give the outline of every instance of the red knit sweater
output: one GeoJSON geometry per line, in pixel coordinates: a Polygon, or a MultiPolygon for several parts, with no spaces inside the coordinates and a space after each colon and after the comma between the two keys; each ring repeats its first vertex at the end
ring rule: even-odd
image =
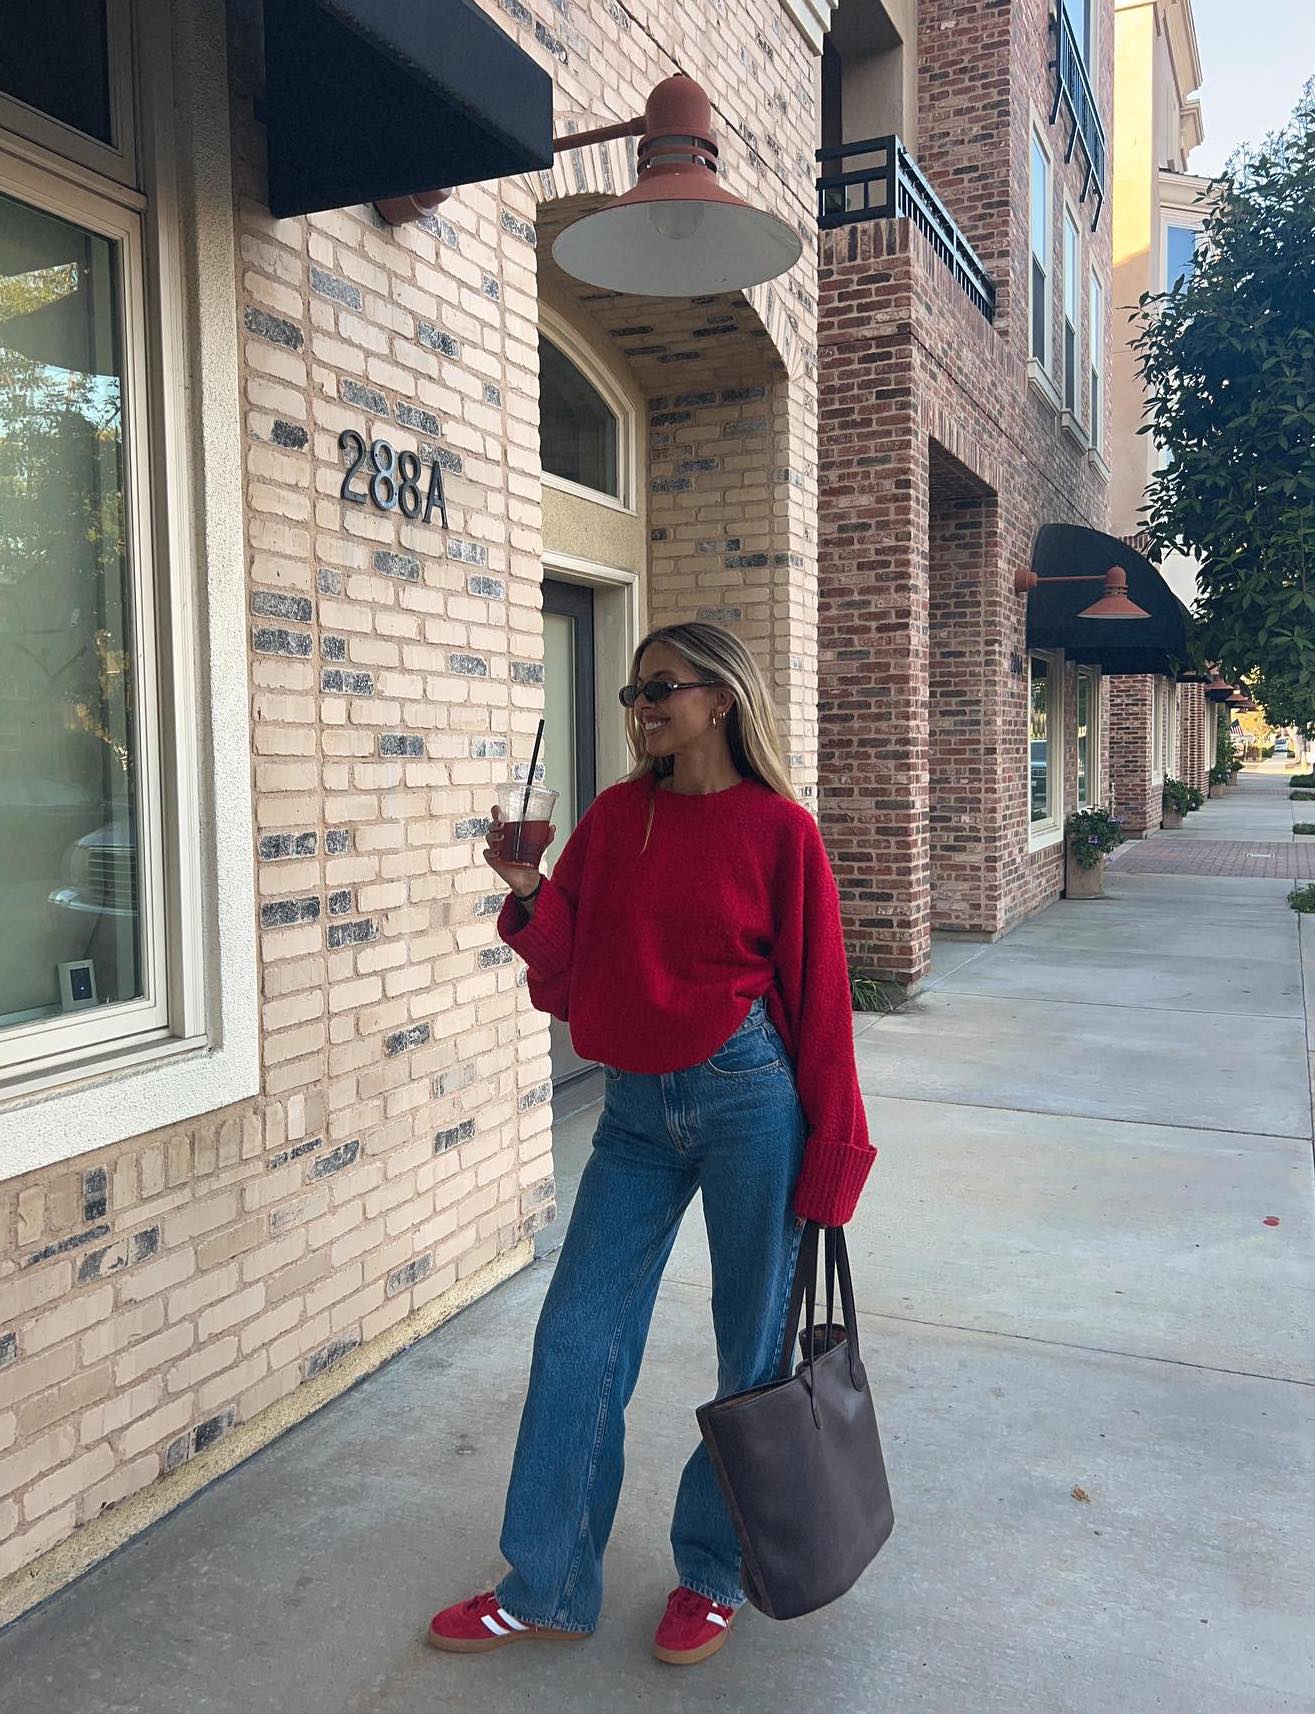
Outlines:
{"type": "Polygon", "coordinates": [[[645,778],[604,790],[580,822],[538,894],[532,918],[512,895],[498,920],[499,935],[527,962],[530,997],[537,1008],[569,1022],[573,1044],[581,1057],[637,1073],[663,1074],[693,1067],[710,1057],[737,1028],[760,995],[791,1056],[809,1136],[794,1201],[795,1213],[830,1226],[850,1220],[874,1158],[856,1074],[851,999],[836,885],[816,823],[808,811],[753,779],[712,795],[693,796],[657,789],[645,778]]]}

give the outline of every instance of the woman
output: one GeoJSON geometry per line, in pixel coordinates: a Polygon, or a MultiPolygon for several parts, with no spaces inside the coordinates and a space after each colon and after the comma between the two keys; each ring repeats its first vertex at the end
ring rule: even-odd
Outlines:
{"type": "MultiPolygon", "coordinates": [[[[436,1614],[428,1640],[452,1652],[481,1652],[521,1640],[579,1640],[595,1628],[602,1600],[602,1561],[622,1481],[624,1412],[635,1385],[660,1279],[686,1205],[701,1190],[711,1256],[719,1397],[773,1378],[804,1220],[835,1226],[849,1221],[874,1157],[856,1078],[849,985],[835,884],[816,824],[791,791],[764,678],[748,650],[731,632],[702,622],[656,629],[641,644],[622,695],[636,767],[625,781],[603,792],[580,821],[549,878],[504,858],[496,809],[484,857],[512,889],[499,920],[499,935],[525,959],[533,1005],[569,1023],[576,1052],[604,1064],[605,1102],[558,1262],[541,1311],[499,1546],[512,1569],[497,1588],[436,1614]]],[[[684,1466],[670,1534],[679,1582],[656,1633],[654,1654],[676,1665],[704,1660],[724,1644],[743,1595],[738,1541],[702,1444],[684,1466]]]]}

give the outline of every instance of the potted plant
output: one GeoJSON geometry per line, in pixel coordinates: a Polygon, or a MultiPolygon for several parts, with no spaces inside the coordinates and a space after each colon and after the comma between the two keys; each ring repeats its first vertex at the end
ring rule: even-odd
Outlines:
{"type": "Polygon", "coordinates": [[[1226,763],[1218,762],[1211,769],[1209,775],[1209,797],[1213,799],[1225,795],[1232,778],[1231,769],[1226,763]]]}
{"type": "Polygon", "coordinates": [[[1197,787],[1189,784],[1186,788],[1188,796],[1188,812],[1194,812],[1201,809],[1205,800],[1203,792],[1197,787]]]}
{"type": "Polygon", "coordinates": [[[1124,839],[1121,822],[1104,808],[1089,808],[1069,814],[1065,823],[1066,845],[1066,866],[1065,893],[1068,898],[1098,898],[1103,896],[1103,876],[1106,858],[1124,839]]]}
{"type": "Polygon", "coordinates": [[[1163,782],[1162,797],[1162,827],[1168,831],[1182,828],[1184,816],[1191,810],[1191,791],[1186,783],[1167,776],[1163,782]]]}

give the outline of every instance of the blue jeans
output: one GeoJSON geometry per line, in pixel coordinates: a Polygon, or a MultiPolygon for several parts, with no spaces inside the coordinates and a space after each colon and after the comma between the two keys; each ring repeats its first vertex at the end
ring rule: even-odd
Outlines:
{"type": "MultiPolygon", "coordinates": [[[[718,1397],[771,1379],[778,1360],[800,1235],[790,1206],[807,1134],[787,1052],[759,1000],[743,1024],[706,1063],[664,1076],[605,1071],[606,1100],[557,1264],[539,1319],[499,1546],[512,1569],[496,1589],[500,1604],[521,1621],[574,1631],[594,1630],[602,1602],[602,1564],[623,1477],[624,1413],[636,1383],[660,1279],[686,1208],[701,1188],[713,1274],[712,1311],[718,1358],[718,1397]]],[[[702,1442],[683,1469],[670,1533],[678,1580],[721,1605],[742,1604],[739,1544],[702,1442]]]]}

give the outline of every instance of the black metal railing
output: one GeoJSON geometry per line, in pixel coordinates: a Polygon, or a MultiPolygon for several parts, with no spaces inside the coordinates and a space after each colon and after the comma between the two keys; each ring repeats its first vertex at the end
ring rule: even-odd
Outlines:
{"type": "Polygon", "coordinates": [[[1090,225],[1094,232],[1098,223],[1105,196],[1107,144],[1085,60],[1062,0],[1054,0],[1056,10],[1051,14],[1050,27],[1055,43],[1055,56],[1050,65],[1055,84],[1050,120],[1052,125],[1058,120],[1061,110],[1065,110],[1072,126],[1065,153],[1065,161],[1072,160],[1076,145],[1081,144],[1086,169],[1080,200],[1094,199],[1090,225]]]}
{"type": "Polygon", "coordinates": [[[869,220],[907,218],[920,230],[973,303],[989,321],[994,319],[996,290],[989,273],[898,137],[894,134],[817,150],[817,160],[825,165],[860,157],[873,157],[868,164],[845,171],[825,171],[817,182],[819,228],[824,230],[869,220]]]}

